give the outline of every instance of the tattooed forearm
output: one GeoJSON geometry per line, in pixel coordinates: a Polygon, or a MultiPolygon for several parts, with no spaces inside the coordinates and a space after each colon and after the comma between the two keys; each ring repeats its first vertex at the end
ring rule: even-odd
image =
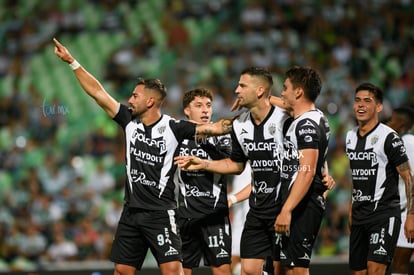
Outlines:
{"type": "Polygon", "coordinates": [[[406,186],[407,200],[407,213],[410,214],[414,214],[414,181],[412,173],[410,172],[407,177],[407,179],[405,182],[406,186]]]}
{"type": "Polygon", "coordinates": [[[226,134],[231,132],[232,128],[232,123],[233,119],[223,119],[221,123],[223,133],[226,134]]]}
{"type": "Polygon", "coordinates": [[[239,171],[243,171],[245,167],[245,163],[240,162],[238,163],[237,164],[239,171]]]}
{"type": "Polygon", "coordinates": [[[410,214],[414,214],[414,179],[412,171],[408,162],[405,162],[398,166],[397,169],[405,184],[406,195],[407,201],[407,213],[410,214]]]}
{"type": "Polygon", "coordinates": [[[407,171],[405,170],[410,170],[410,166],[408,162],[405,162],[401,164],[398,166],[399,171],[402,172],[407,171]]]}
{"type": "Polygon", "coordinates": [[[207,160],[204,160],[203,163],[203,169],[206,170],[209,168],[210,164],[211,163],[207,160]]]}

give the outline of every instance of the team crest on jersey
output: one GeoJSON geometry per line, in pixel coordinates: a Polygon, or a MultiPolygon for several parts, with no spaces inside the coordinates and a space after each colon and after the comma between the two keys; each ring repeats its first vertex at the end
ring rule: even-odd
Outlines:
{"type": "Polygon", "coordinates": [[[276,131],[276,125],[273,123],[272,122],[269,126],[268,130],[271,135],[274,135],[276,131]]]}
{"type": "Polygon", "coordinates": [[[158,127],[158,130],[159,134],[163,134],[165,132],[166,128],[165,124],[164,126],[162,126],[158,127]]]}
{"type": "Polygon", "coordinates": [[[379,137],[375,135],[375,136],[371,138],[371,145],[373,145],[377,143],[379,138],[379,137]]]}

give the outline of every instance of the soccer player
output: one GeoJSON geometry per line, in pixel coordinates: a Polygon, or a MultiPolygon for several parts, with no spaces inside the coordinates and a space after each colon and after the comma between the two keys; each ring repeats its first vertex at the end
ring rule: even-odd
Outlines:
{"type": "Polygon", "coordinates": [[[352,196],[352,210],[349,215],[350,232],[350,242],[349,263],[353,274],[385,274],[387,267],[391,263],[401,224],[401,216],[398,186],[398,174],[403,179],[407,193],[407,216],[405,224],[405,235],[409,243],[414,242],[414,231],[413,178],[403,142],[395,131],[379,121],[378,115],[382,110],[383,93],[380,88],[370,83],[362,83],[355,90],[353,109],[358,126],[347,132],[346,141],[346,152],[350,161],[353,187],[352,196]]]}
{"type": "MultiPolygon", "coordinates": [[[[196,171],[184,171],[177,168],[176,181],[179,185],[178,208],[177,214],[182,240],[183,266],[185,275],[192,275],[192,269],[198,267],[203,256],[204,264],[211,267],[212,275],[231,275],[231,253],[232,239],[227,198],[227,179],[226,175],[216,174],[202,170],[196,171]]],[[[229,156],[231,152],[231,145],[230,134],[221,136],[206,138],[201,142],[196,143],[194,139],[190,140],[184,140],[181,144],[178,155],[193,155],[208,159],[221,159],[229,156]]],[[[184,114],[190,120],[200,124],[210,123],[213,109],[212,107],[213,95],[209,89],[198,88],[189,91],[184,94],[182,102],[184,114]]]]}
{"type": "Polygon", "coordinates": [[[308,274],[312,250],[323,216],[325,208],[324,194],[327,189],[323,182],[323,176],[330,133],[328,122],[323,113],[316,108],[314,103],[321,91],[321,80],[319,75],[314,69],[306,67],[293,67],[287,71],[281,95],[285,109],[293,119],[289,126],[287,124],[284,140],[284,156],[281,175],[281,188],[282,208],[274,223],[275,231],[282,235],[281,263],[285,270],[286,274],[308,274]]]}
{"type": "Polygon", "coordinates": [[[279,246],[273,226],[275,218],[281,208],[279,197],[281,163],[283,142],[283,135],[282,131],[283,125],[288,116],[282,108],[272,106],[269,101],[273,82],[271,74],[263,68],[251,67],[242,71],[236,91],[239,106],[248,108],[233,122],[232,141],[232,152],[230,158],[219,160],[212,160],[202,159],[195,156],[182,156],[175,158],[176,162],[184,169],[191,170],[204,170],[217,173],[228,174],[239,174],[244,170],[245,164],[249,160],[252,171],[252,186],[249,199],[249,208],[241,239],[240,250],[242,274],[247,275],[260,275],[266,257],[272,256],[275,262],[275,269],[279,271],[279,246]]]}

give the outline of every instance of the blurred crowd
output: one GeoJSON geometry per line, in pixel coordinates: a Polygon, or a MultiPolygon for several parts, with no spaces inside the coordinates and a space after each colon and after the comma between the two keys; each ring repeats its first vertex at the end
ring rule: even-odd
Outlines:
{"type": "MultiPolygon", "coordinates": [[[[57,137],[59,129],[68,123],[64,108],[59,102],[59,94],[55,95],[54,106],[61,107],[45,116],[45,109],[40,110],[43,100],[42,93],[35,83],[21,84],[31,72],[29,64],[38,54],[50,49],[52,37],[74,38],[85,32],[123,33],[126,41],[105,60],[99,60],[106,65],[97,78],[111,83],[114,96],[120,100],[128,98],[137,76],[161,78],[168,86],[168,98],[163,111],[181,119],[181,94],[190,88],[201,86],[210,88],[214,93],[214,117],[219,118],[229,115],[239,74],[243,68],[254,65],[266,67],[274,74],[274,94],[279,95],[285,70],[294,65],[307,65],[318,69],[323,77],[323,90],[317,104],[328,116],[333,135],[328,153],[330,172],[338,185],[328,195],[328,209],[313,253],[320,256],[348,255],[348,237],[347,222],[351,191],[348,163],[344,150],[344,133],[353,126],[352,99],[356,85],[368,80],[383,88],[386,96],[382,118],[387,119],[392,109],[406,103],[414,106],[414,6],[410,0],[384,0],[362,1],[330,0],[311,1],[305,0],[172,0],[120,1],[38,0],[25,1],[5,0],[0,2],[0,82],[7,78],[12,81],[10,90],[0,90],[0,270],[20,270],[40,268],[49,261],[56,262],[108,259],[108,251],[122,206],[124,182],[124,148],[121,130],[109,136],[103,127],[90,127],[90,131],[70,133],[71,141],[69,146],[62,148],[57,137]]],[[[87,96],[67,90],[62,91],[74,97],[87,96]]]]}

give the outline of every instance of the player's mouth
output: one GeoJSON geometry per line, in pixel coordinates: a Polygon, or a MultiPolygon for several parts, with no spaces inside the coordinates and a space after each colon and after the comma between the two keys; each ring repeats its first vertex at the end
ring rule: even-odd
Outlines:
{"type": "Polygon", "coordinates": [[[209,122],[209,117],[207,116],[203,116],[200,118],[202,122],[207,123],[205,122],[209,122]]]}

